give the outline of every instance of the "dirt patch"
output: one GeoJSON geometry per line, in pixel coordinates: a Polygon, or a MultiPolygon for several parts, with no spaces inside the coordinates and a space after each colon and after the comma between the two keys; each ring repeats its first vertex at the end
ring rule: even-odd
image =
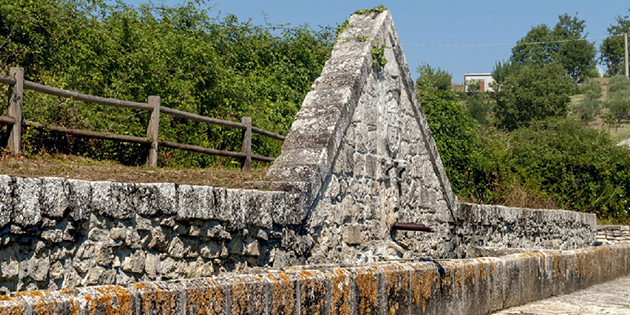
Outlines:
{"type": "Polygon", "coordinates": [[[14,156],[5,153],[0,156],[0,174],[25,177],[56,177],[86,180],[144,183],[167,182],[181,184],[234,188],[254,189],[264,189],[266,185],[259,183],[265,180],[266,168],[258,168],[248,171],[237,169],[215,168],[190,169],[154,168],[139,166],[126,166],[110,161],[101,161],[69,155],[40,155],[32,157],[14,156]]]}

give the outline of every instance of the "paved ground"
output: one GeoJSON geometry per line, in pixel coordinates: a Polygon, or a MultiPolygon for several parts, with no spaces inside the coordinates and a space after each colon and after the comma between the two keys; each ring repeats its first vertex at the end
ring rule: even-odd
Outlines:
{"type": "Polygon", "coordinates": [[[526,314],[530,315],[537,314],[543,315],[550,314],[564,314],[568,315],[581,314],[630,314],[630,277],[625,277],[606,283],[589,287],[589,288],[566,295],[554,297],[501,311],[493,314],[500,315],[526,314]]]}

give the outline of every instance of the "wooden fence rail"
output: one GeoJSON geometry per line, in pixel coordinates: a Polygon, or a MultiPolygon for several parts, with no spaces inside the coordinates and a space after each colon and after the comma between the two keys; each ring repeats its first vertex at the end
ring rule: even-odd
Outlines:
{"type": "Polygon", "coordinates": [[[149,96],[146,103],[119,100],[83,94],[52,87],[24,80],[22,68],[10,68],[10,76],[0,75],[0,82],[11,86],[11,92],[9,97],[8,116],[0,116],[0,124],[11,126],[11,129],[7,146],[11,153],[16,154],[20,153],[21,131],[22,126],[27,126],[37,129],[44,129],[70,135],[150,145],[146,164],[153,167],[157,166],[157,153],[160,146],[212,155],[241,159],[243,169],[250,169],[252,160],[268,162],[273,162],[274,158],[251,154],[251,134],[256,133],[274,139],[284,141],[286,137],[251,125],[251,117],[242,117],[241,122],[232,122],[204,116],[166,107],[160,107],[160,96],[149,96]],[[147,137],[130,136],[54,126],[49,126],[36,122],[22,119],[22,111],[24,96],[23,89],[28,89],[47,94],[103,105],[145,110],[151,113],[147,129],[147,137]],[[159,118],[162,113],[177,117],[225,127],[238,128],[243,131],[243,136],[241,152],[224,151],[191,145],[159,140],[159,118]]]}

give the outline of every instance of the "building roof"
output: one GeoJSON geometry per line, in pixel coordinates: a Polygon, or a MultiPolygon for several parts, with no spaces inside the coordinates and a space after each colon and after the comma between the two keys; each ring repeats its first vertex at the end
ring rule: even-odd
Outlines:
{"type": "Polygon", "coordinates": [[[466,73],[465,76],[490,76],[493,74],[491,73],[466,73]]]}

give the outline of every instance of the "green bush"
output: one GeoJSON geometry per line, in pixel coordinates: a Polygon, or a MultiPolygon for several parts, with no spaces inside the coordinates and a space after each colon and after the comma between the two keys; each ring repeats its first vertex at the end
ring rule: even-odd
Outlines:
{"type": "Polygon", "coordinates": [[[512,70],[505,78],[493,95],[497,103],[495,107],[495,116],[499,125],[510,130],[528,126],[532,121],[543,120],[549,117],[565,117],[568,110],[569,96],[573,90],[573,83],[560,65],[551,63],[540,66],[536,64],[529,64],[512,70]]]}
{"type": "Polygon", "coordinates": [[[553,197],[561,208],[579,211],[597,213],[600,218],[628,219],[628,214],[630,203],[630,155],[627,149],[616,146],[608,135],[571,119],[563,119],[537,122],[530,127],[517,130],[511,136],[511,140],[514,145],[510,162],[522,182],[528,182],[536,190],[542,191],[553,197]]]}
{"type": "MultiPolygon", "coordinates": [[[[232,15],[214,18],[195,1],[177,7],[142,5],[136,8],[122,4],[110,5],[103,1],[85,2],[78,0],[29,1],[9,0],[0,5],[0,43],[0,60],[2,68],[20,66],[24,68],[26,79],[51,86],[93,95],[133,101],[146,102],[149,95],[160,95],[161,105],[220,119],[238,121],[244,116],[251,116],[255,126],[281,134],[287,133],[304,97],[319,74],[330,54],[335,35],[334,29],[324,28],[317,31],[305,26],[285,28],[279,31],[242,22],[232,15]]],[[[89,104],[28,92],[25,96],[24,118],[53,125],[140,136],[145,136],[148,117],[146,112],[89,104]]],[[[128,164],[141,164],[147,148],[87,139],[70,139],[57,135],[33,133],[26,144],[33,152],[79,150],[76,154],[85,154],[93,157],[112,158],[128,164]],[[126,153],[116,153],[122,148],[126,153]]],[[[241,131],[160,115],[160,139],[232,151],[240,151],[241,131]]],[[[160,150],[160,163],[189,166],[204,166],[224,161],[214,157],[178,151],[160,150]]],[[[282,142],[254,135],[252,149],[258,154],[276,157],[279,153],[282,142]]]]}
{"type": "Polygon", "coordinates": [[[624,222],[629,219],[630,199],[630,153],[627,149],[616,146],[608,134],[595,130],[580,122],[570,118],[552,118],[531,122],[529,127],[523,127],[510,132],[499,130],[490,126],[477,126],[466,110],[458,103],[454,93],[434,90],[419,92],[421,103],[454,192],[463,200],[482,203],[532,207],[550,207],[595,213],[601,218],[624,222]]]}

